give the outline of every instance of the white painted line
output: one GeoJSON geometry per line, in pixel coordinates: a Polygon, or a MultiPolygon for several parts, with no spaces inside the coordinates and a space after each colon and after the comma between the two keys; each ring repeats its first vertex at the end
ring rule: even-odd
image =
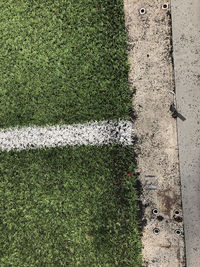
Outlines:
{"type": "Polygon", "coordinates": [[[118,121],[88,122],[89,123],[82,124],[47,126],[46,127],[32,126],[20,128],[12,128],[4,129],[0,130],[0,150],[9,151],[14,149],[18,150],[39,148],[50,147],[64,146],[87,145],[106,145],[113,144],[132,145],[132,122],[128,121],[120,120],[118,121]]]}

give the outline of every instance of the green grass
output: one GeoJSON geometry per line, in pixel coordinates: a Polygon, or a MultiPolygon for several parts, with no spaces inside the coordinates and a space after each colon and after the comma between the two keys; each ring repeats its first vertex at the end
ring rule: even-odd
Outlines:
{"type": "Polygon", "coordinates": [[[135,188],[134,166],[132,162],[132,147],[107,146],[97,147],[83,147],[72,148],[24,151],[18,152],[2,153],[0,157],[0,172],[1,176],[0,193],[0,209],[1,221],[0,228],[1,234],[0,243],[0,266],[113,266],[139,266],[140,258],[140,248],[138,240],[136,213],[137,206],[135,188]]]}
{"type": "MultiPolygon", "coordinates": [[[[82,267],[94,266],[111,267],[141,266],[141,242],[138,228],[136,178],[134,174],[133,153],[133,146],[124,147],[116,146],[86,146],[22,151],[0,152],[0,266],[33,267],[59,266],[82,267]]],[[[131,110],[131,102],[128,78],[129,64],[126,53],[126,39],[123,8],[123,0],[60,0],[2,1],[0,3],[1,14],[0,25],[0,128],[17,126],[82,123],[92,120],[107,120],[128,118],[131,110]]]]}
{"type": "Polygon", "coordinates": [[[34,124],[40,125],[85,122],[92,119],[99,120],[105,119],[124,118],[129,114],[130,106],[130,91],[127,81],[128,63],[126,57],[126,38],[124,26],[123,0],[117,0],[96,1],[92,0],[79,0],[73,1],[67,0],[29,1],[13,0],[4,1],[0,0],[1,13],[0,26],[0,65],[1,69],[0,76],[0,127],[34,124]]]}

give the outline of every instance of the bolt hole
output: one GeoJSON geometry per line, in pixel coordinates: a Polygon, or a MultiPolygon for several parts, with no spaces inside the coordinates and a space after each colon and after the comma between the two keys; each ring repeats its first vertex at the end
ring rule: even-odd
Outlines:
{"type": "Polygon", "coordinates": [[[149,57],[149,54],[147,54],[147,57],[149,57]]]}
{"type": "Polygon", "coordinates": [[[160,230],[158,228],[154,228],[153,233],[157,235],[159,234],[160,230]]]}
{"type": "Polygon", "coordinates": [[[158,210],[157,209],[153,209],[152,212],[153,214],[157,215],[158,214],[158,210]]]}
{"type": "Polygon", "coordinates": [[[168,9],[168,4],[166,3],[162,5],[162,9],[164,10],[168,9]]]}
{"type": "Polygon", "coordinates": [[[145,8],[141,8],[140,10],[140,14],[145,14],[146,12],[145,8]]]}
{"type": "Polygon", "coordinates": [[[176,231],[175,229],[175,234],[180,235],[181,235],[181,232],[178,228],[176,231]]]}
{"type": "Polygon", "coordinates": [[[174,214],[177,215],[179,215],[181,213],[177,210],[175,210],[174,214]]]}

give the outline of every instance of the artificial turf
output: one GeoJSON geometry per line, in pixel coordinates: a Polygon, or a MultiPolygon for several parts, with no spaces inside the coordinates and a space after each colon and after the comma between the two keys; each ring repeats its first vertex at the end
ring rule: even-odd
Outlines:
{"type": "MultiPolygon", "coordinates": [[[[133,159],[133,146],[123,146],[84,146],[4,152],[0,150],[0,266],[79,266],[84,267],[93,266],[122,267],[131,266],[136,267],[141,265],[141,244],[137,218],[137,195],[133,159]]],[[[1,15],[0,24],[0,128],[18,126],[80,123],[92,120],[107,120],[128,118],[131,110],[131,101],[128,80],[129,64],[126,53],[126,38],[124,22],[123,0],[85,0],[33,1],[9,0],[0,2],[1,15]]]]}
{"type": "Polygon", "coordinates": [[[6,1],[0,0],[1,15],[0,24],[0,69],[0,127],[21,126],[31,124],[43,125],[50,124],[69,124],[77,122],[85,122],[91,120],[97,120],[119,118],[126,118],[130,110],[130,92],[127,80],[127,74],[129,63],[126,58],[126,36],[124,28],[123,0],[117,0],[61,0],[35,1],[10,0],[6,1]]]}
{"type": "Polygon", "coordinates": [[[0,191],[0,212],[1,218],[0,229],[1,233],[0,242],[0,266],[7,266],[125,266],[139,266],[140,258],[140,246],[136,215],[137,205],[135,188],[134,165],[131,155],[133,150],[132,146],[122,147],[116,145],[99,147],[91,146],[85,147],[57,148],[5,153],[0,154],[0,172],[1,176],[0,191]]]}

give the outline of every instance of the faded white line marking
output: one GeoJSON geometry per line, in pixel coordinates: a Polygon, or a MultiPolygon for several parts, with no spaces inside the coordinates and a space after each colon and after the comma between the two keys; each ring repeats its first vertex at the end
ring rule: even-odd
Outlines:
{"type": "Polygon", "coordinates": [[[33,126],[18,128],[19,127],[14,128],[0,129],[0,149],[4,151],[9,151],[14,149],[18,150],[51,147],[83,145],[106,145],[113,144],[132,145],[132,122],[128,121],[120,120],[118,121],[114,121],[90,122],[83,124],[64,125],[60,126],[59,125],[42,127],[37,126],[33,126]]]}

